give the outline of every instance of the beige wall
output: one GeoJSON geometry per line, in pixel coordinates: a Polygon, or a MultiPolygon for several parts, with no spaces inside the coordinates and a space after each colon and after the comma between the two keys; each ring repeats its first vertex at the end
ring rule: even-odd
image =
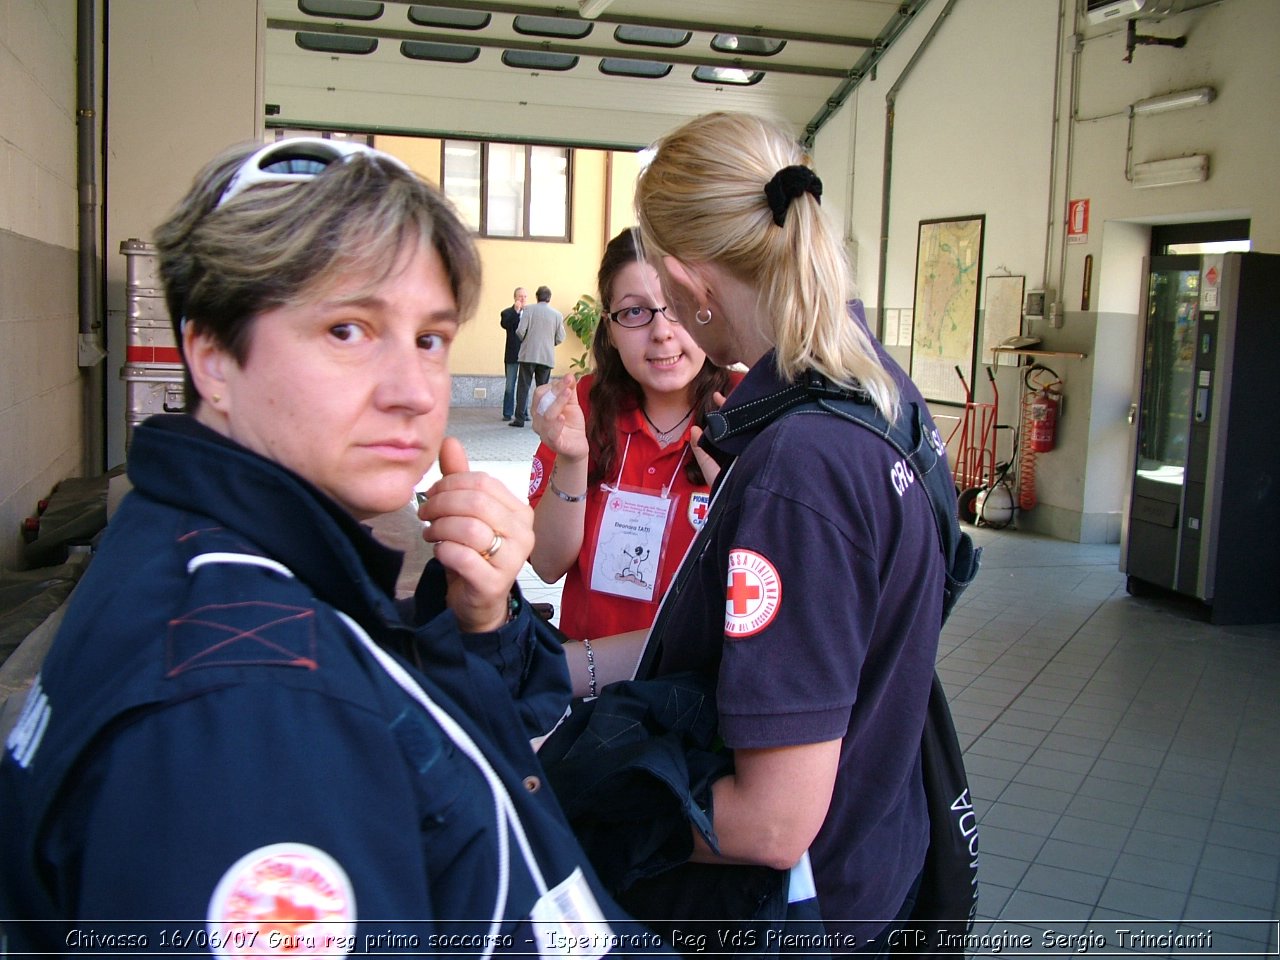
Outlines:
{"type": "MultiPolygon", "coordinates": [[[[505,335],[498,322],[501,311],[512,304],[512,294],[517,285],[525,288],[532,303],[537,286],[546,285],[552,290],[551,305],[566,315],[582,294],[594,294],[597,269],[606,241],[621,228],[632,224],[631,202],[638,163],[635,155],[580,149],[573,152],[573,219],[570,243],[480,238],[477,242],[483,265],[482,293],[476,315],[464,327],[451,352],[451,370],[458,376],[499,376],[504,373],[503,358],[505,335]]],[[[440,180],[440,140],[429,138],[378,136],[375,145],[401,158],[434,183],[440,180]]],[[[557,350],[556,376],[568,371],[573,360],[585,351],[581,343],[571,331],[557,350]]]]}
{"type": "Polygon", "coordinates": [[[198,170],[219,151],[232,144],[262,137],[262,19],[258,0],[220,0],[215,4],[191,0],[111,0],[107,46],[109,87],[106,92],[107,130],[106,241],[104,249],[110,355],[108,361],[108,463],[124,461],[125,385],[120,379],[125,343],[125,257],[119,253],[121,241],[131,238],[150,240],[152,231],[184,193],[198,170]]]}
{"type": "MultiPolygon", "coordinates": [[[[825,176],[838,182],[823,194],[841,213],[858,256],[858,282],[870,313],[913,307],[918,222],[932,218],[985,213],[982,277],[1003,272],[1026,276],[1027,290],[1047,285],[1060,303],[1062,323],[1027,322],[1046,350],[1087,354],[1087,358],[1043,357],[1065,380],[1066,402],[1056,451],[1038,458],[1038,507],[1018,517],[1019,527],[1085,542],[1117,540],[1128,485],[1129,405],[1137,398],[1134,371],[1142,263],[1151,224],[1249,218],[1255,251],[1280,252],[1280,194],[1272,188],[1280,145],[1280,74],[1274,69],[1274,39],[1280,35],[1280,4],[1272,0],[1229,0],[1176,16],[1138,22],[1141,34],[1187,38],[1185,48],[1139,46],[1125,63],[1125,23],[1091,27],[1076,19],[1078,3],[986,0],[981,3],[931,4],[882,60],[875,73],[819,135],[815,155],[825,176]],[[1205,84],[1217,89],[1217,99],[1205,107],[1136,118],[1132,127],[1135,162],[1207,152],[1212,173],[1206,183],[1142,190],[1125,179],[1130,103],[1205,84]],[[897,84],[887,232],[882,234],[886,94],[897,84]],[[1092,202],[1088,242],[1064,244],[1065,202],[1080,198],[1092,202]],[[1081,310],[1085,256],[1093,256],[1091,310],[1081,310]],[[881,235],[888,236],[883,304],[877,302],[881,235]],[[1019,40],[1001,45],[999,57],[973,57],[1002,36],[1019,40]],[[923,48],[915,67],[903,78],[906,63],[923,48]]],[[[1016,424],[1021,370],[998,367],[1002,422],[1016,424]]],[[[977,400],[990,400],[980,375],[977,400]]],[[[909,345],[896,350],[906,364],[909,345]]]]}
{"type": "Polygon", "coordinates": [[[635,225],[634,201],[635,183],[639,173],[641,160],[639,153],[613,153],[611,175],[610,226],[609,233],[611,237],[623,229],[635,225]]]}
{"type": "Polygon", "coordinates": [[[0,567],[18,568],[21,550],[20,525],[59,480],[83,473],[82,382],[77,362],[77,337],[76,4],[43,0],[4,0],[0,10],[0,365],[0,567]]]}

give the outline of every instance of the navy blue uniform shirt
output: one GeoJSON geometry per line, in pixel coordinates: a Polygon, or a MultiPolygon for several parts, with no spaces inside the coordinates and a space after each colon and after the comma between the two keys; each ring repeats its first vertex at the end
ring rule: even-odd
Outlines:
{"type": "MultiPolygon", "coordinates": [[[[861,936],[874,934],[893,918],[921,867],[929,836],[919,762],[921,734],[940,628],[944,561],[928,497],[919,484],[907,481],[896,450],[869,430],[828,413],[800,413],[733,437],[711,452],[731,467],[715,495],[725,513],[706,552],[685,559],[698,565],[689,587],[673,598],[657,672],[699,671],[718,677],[716,694],[723,740],[732,748],[763,748],[842,740],[832,806],[810,850],[824,921],[861,936]]],[[[771,352],[759,361],[727,400],[726,411],[783,389],[771,352]]],[[[881,358],[902,389],[903,402],[925,402],[900,368],[882,351],[881,358]]]]}
{"type": "Polygon", "coordinates": [[[414,605],[420,617],[403,619],[392,594],[401,559],[301,479],[184,417],[157,417],[137,428],[128,470],[133,484],[80,585],[0,764],[0,914],[13,952],[271,952],[272,947],[336,954],[388,946],[405,955],[478,955],[487,948],[530,950],[528,918],[543,884],[551,889],[580,871],[616,931],[633,930],[599,888],[527,741],[550,728],[568,703],[563,653],[523,603],[514,621],[492,634],[464,635],[444,607],[442,570],[430,565],[414,605]],[[524,834],[497,826],[507,805],[524,834]]]}

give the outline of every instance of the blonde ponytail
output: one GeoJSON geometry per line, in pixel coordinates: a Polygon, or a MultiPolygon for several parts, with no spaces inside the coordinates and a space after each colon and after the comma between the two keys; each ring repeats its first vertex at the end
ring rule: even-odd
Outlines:
{"type": "Polygon", "coordinates": [[[802,176],[790,190],[778,225],[777,198],[766,197],[765,187],[785,168],[810,166],[809,158],[789,134],[774,123],[744,114],[714,113],[693,119],[659,141],[654,159],[639,176],[636,193],[637,218],[649,257],[671,256],[688,263],[715,263],[758,290],[763,339],[773,345],[779,375],[789,381],[807,370],[815,370],[847,388],[862,387],[888,419],[896,416],[899,398],[898,386],[881,363],[868,332],[848,314],[848,302],[854,295],[851,271],[841,238],[820,204],[821,189],[802,176]]]}

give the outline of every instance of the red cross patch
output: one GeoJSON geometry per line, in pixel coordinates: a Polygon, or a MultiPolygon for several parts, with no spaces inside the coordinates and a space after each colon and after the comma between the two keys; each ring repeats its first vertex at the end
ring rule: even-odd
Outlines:
{"type": "Polygon", "coordinates": [[[739,639],[751,636],[765,629],[774,619],[780,607],[782,589],[780,577],[775,566],[758,552],[744,549],[735,549],[730,552],[726,588],[726,608],[725,633],[729,639],[739,639]]]}
{"type": "Polygon", "coordinates": [[[357,917],[353,888],[346,872],[329,854],[313,846],[297,843],[278,843],[255,849],[227,869],[210,899],[207,921],[210,945],[216,945],[215,954],[225,957],[244,956],[338,957],[353,951],[357,917]]]}
{"type": "Polygon", "coordinates": [[[690,523],[695,530],[700,530],[705,524],[709,512],[710,498],[707,493],[697,492],[691,492],[689,496],[687,516],[690,523]]]}

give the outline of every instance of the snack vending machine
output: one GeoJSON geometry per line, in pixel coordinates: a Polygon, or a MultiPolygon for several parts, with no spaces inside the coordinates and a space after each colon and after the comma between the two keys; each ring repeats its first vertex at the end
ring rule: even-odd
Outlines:
{"type": "Polygon", "coordinates": [[[1280,620],[1280,404],[1280,254],[1232,253],[1153,258],[1143,299],[1144,343],[1131,485],[1123,519],[1121,568],[1128,576],[1128,592],[1137,595],[1156,587],[1199,600],[1214,623],[1254,623],[1280,620]]]}

